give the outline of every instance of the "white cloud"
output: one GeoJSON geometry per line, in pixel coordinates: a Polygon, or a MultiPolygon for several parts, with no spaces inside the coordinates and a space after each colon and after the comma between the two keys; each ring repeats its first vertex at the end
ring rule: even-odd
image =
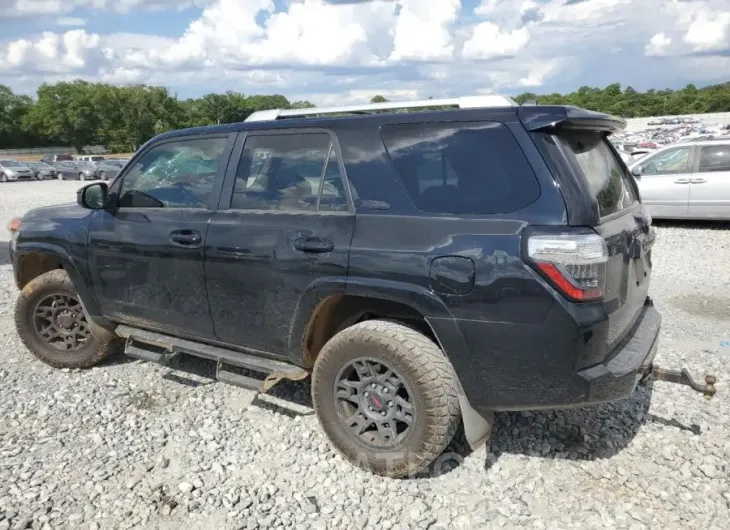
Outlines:
{"type": "Polygon", "coordinates": [[[672,39],[662,32],[652,36],[648,44],[644,48],[644,54],[648,56],[661,56],[666,55],[666,48],[672,43],[672,39]]]}
{"type": "Polygon", "coordinates": [[[100,37],[96,34],[88,34],[83,30],[72,30],[62,34],[51,32],[44,32],[40,38],[34,41],[26,39],[19,39],[8,44],[4,52],[0,54],[0,71],[11,71],[19,69],[30,70],[40,72],[63,73],[77,71],[83,71],[87,65],[87,61],[96,57],[99,51],[100,37]]]}
{"type": "Polygon", "coordinates": [[[471,38],[464,43],[462,54],[466,58],[483,60],[501,57],[507,57],[514,56],[528,45],[530,38],[530,33],[526,27],[521,28],[510,31],[502,31],[497,24],[490,22],[482,22],[474,27],[471,38]]]}
{"type": "Polygon", "coordinates": [[[684,42],[690,45],[693,51],[706,51],[730,49],[730,10],[716,13],[706,11],[699,13],[690,25],[684,37],[684,42]]]}
{"type": "Polygon", "coordinates": [[[60,17],[56,22],[57,26],[67,27],[86,26],[86,19],[78,17],[60,17]]]}
{"type": "Polygon", "coordinates": [[[558,63],[555,59],[551,61],[546,61],[534,63],[529,66],[529,70],[527,74],[519,79],[518,84],[522,87],[529,87],[531,88],[538,87],[544,84],[545,78],[555,70],[558,63]]]}
{"type": "Polygon", "coordinates": [[[378,92],[391,99],[451,96],[482,92],[562,91],[584,85],[603,85],[617,81],[640,89],[724,80],[730,77],[730,58],[722,57],[730,39],[727,0],[587,0],[568,3],[556,0],[371,0],[0,0],[0,17],[17,17],[21,37],[0,41],[0,83],[31,92],[43,81],[80,78],[118,83],[162,84],[187,95],[231,89],[251,93],[282,93],[295,99],[308,98],[319,104],[368,100],[378,92]],[[117,12],[130,12],[142,18],[149,9],[180,10],[192,5],[203,7],[200,11],[189,10],[192,20],[183,27],[165,27],[165,36],[127,33],[94,34],[89,29],[35,34],[39,27],[79,24],[93,16],[94,28],[116,27],[117,12]],[[646,56],[672,54],[672,69],[646,56]],[[488,66],[474,63],[489,60],[488,66]]]}
{"type": "Polygon", "coordinates": [[[389,58],[394,61],[415,61],[448,60],[453,56],[454,50],[452,27],[456,21],[461,9],[461,0],[399,0],[400,10],[395,27],[393,50],[389,58]]]}

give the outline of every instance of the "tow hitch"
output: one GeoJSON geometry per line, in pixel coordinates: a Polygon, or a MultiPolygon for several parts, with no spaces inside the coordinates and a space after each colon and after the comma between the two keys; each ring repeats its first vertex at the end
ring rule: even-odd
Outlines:
{"type": "Polygon", "coordinates": [[[703,393],[706,399],[711,399],[716,393],[715,385],[716,381],[716,377],[712,375],[706,375],[704,385],[698,383],[694,380],[686,369],[680,371],[664,369],[660,367],[652,365],[643,380],[651,379],[686,385],[698,392],[703,393]]]}

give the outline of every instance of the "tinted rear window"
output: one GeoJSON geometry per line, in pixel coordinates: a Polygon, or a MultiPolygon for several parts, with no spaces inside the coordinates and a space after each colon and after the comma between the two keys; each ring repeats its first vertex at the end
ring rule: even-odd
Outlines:
{"type": "Polygon", "coordinates": [[[612,151],[604,134],[599,132],[573,131],[565,131],[560,133],[559,138],[565,148],[566,155],[576,161],[584,175],[592,197],[596,200],[600,216],[603,217],[619,211],[633,204],[637,199],[636,191],[622,163],[612,151]]]}
{"type": "Polygon", "coordinates": [[[510,213],[518,210],[535,201],[540,196],[540,188],[532,169],[510,131],[502,123],[443,123],[439,124],[402,124],[382,127],[381,133],[383,140],[409,196],[419,210],[435,213],[478,214],[510,213]]]}

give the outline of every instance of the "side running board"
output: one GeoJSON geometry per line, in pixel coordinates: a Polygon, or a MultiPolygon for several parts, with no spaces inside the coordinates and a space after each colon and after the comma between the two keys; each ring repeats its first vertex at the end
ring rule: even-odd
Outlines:
{"type": "Polygon", "coordinates": [[[126,338],[125,354],[131,357],[164,365],[176,356],[184,354],[216,361],[216,379],[222,382],[265,393],[282,379],[301,380],[310,375],[308,371],[292,364],[267,358],[152,332],[126,326],[119,326],[115,332],[121,337],[126,338]],[[229,369],[231,367],[240,367],[266,376],[263,380],[243,375],[229,369]]]}

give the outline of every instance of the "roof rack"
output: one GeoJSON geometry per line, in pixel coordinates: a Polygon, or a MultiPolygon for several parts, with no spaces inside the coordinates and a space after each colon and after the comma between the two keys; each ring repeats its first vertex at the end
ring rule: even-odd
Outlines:
{"type": "Polygon", "coordinates": [[[390,102],[317,108],[287,109],[274,109],[254,112],[244,121],[249,122],[266,121],[287,118],[343,113],[368,113],[385,110],[426,108],[431,107],[450,107],[462,109],[471,108],[506,107],[519,106],[512,98],[501,95],[485,95],[454,98],[419,100],[406,102],[390,102]]]}

